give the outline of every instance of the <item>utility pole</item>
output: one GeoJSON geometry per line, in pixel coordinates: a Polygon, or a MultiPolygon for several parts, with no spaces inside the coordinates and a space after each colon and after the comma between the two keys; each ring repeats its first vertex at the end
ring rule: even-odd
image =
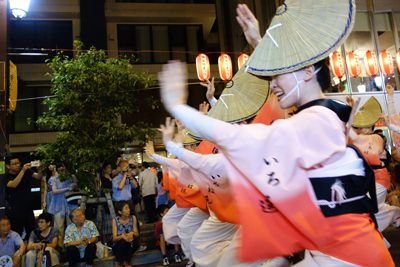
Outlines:
{"type": "Polygon", "coordinates": [[[4,162],[7,151],[8,144],[7,139],[8,139],[6,126],[8,104],[9,82],[9,71],[8,48],[9,33],[8,29],[9,25],[8,20],[9,11],[8,0],[0,0],[0,127],[1,125],[0,132],[0,182],[0,215],[5,215],[5,189],[4,185],[2,181],[4,177],[5,171],[5,166],[4,162]]]}

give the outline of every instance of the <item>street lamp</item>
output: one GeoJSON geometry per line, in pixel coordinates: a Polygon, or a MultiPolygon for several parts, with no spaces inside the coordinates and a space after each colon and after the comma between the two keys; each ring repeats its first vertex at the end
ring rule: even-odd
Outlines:
{"type": "MultiPolygon", "coordinates": [[[[8,32],[9,20],[9,13],[10,9],[14,17],[21,18],[25,17],[29,7],[30,0],[0,0],[0,76],[0,130],[2,133],[0,136],[0,179],[2,179],[5,174],[4,165],[5,156],[8,151],[8,135],[6,125],[8,104],[9,96],[8,98],[9,88],[9,69],[8,48],[9,30],[8,32]]],[[[5,215],[5,188],[3,184],[0,184],[0,216],[5,215]]]]}
{"type": "Polygon", "coordinates": [[[29,8],[30,0],[9,0],[10,6],[11,11],[14,16],[19,19],[25,17],[27,13],[29,8]]]}

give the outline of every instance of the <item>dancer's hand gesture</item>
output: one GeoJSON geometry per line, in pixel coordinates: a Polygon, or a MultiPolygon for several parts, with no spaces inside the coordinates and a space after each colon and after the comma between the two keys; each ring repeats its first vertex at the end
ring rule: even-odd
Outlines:
{"type": "Polygon", "coordinates": [[[169,63],[164,65],[162,71],[158,73],[158,78],[161,88],[160,92],[162,101],[166,110],[170,112],[172,109],[174,107],[181,104],[186,104],[188,95],[187,84],[186,86],[187,78],[187,74],[186,63],[181,62],[177,61],[170,61],[169,63]]]}

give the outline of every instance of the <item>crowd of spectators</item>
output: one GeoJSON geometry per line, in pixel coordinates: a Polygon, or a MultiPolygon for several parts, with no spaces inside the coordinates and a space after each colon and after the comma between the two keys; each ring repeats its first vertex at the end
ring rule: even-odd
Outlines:
{"type": "MultiPolygon", "coordinates": [[[[131,257],[135,252],[146,249],[146,247],[139,247],[140,222],[137,213],[141,210],[140,206],[139,193],[143,196],[146,209],[148,223],[157,222],[156,208],[157,184],[157,174],[149,169],[149,164],[144,161],[140,175],[137,164],[130,165],[126,160],[119,158],[117,162],[117,168],[113,170],[111,164],[105,162],[102,166],[102,173],[100,183],[103,197],[105,192],[112,192],[112,197],[117,217],[113,218],[107,204],[104,202],[102,241],[95,223],[86,219],[84,212],[75,204],[70,204],[65,195],[70,192],[79,190],[76,177],[72,174],[69,179],[61,179],[60,175],[68,171],[65,162],[58,162],[48,167],[47,175],[43,174],[41,165],[36,167],[36,173],[29,162],[22,166],[18,157],[9,156],[5,161],[8,171],[2,180],[6,190],[6,216],[0,217],[0,256],[11,256],[14,267],[21,266],[33,267],[38,265],[38,260],[46,259],[51,262],[51,266],[60,266],[60,255],[65,254],[70,266],[75,266],[79,262],[85,261],[87,266],[92,266],[98,249],[102,249],[112,246],[112,250],[116,258],[116,266],[130,266],[131,257]],[[43,213],[39,215],[37,222],[34,215],[33,196],[30,185],[30,179],[36,179],[44,182],[45,186],[43,205],[43,213]],[[99,242],[106,242],[106,247],[99,242]],[[138,181],[134,176],[139,176],[138,181]]],[[[166,197],[162,197],[164,202],[169,201],[166,197]]]]}

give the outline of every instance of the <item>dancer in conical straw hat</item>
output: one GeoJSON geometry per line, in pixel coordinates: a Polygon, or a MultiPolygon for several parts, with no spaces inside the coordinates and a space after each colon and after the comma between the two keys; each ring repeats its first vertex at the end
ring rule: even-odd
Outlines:
{"type": "MultiPolygon", "coordinates": [[[[346,146],[346,123],[349,119],[351,108],[343,103],[326,99],[321,91],[330,86],[329,69],[325,59],[343,43],[354,25],[355,13],[354,1],[305,0],[301,1],[289,0],[279,8],[266,34],[256,48],[246,66],[247,72],[271,79],[270,86],[283,108],[297,105],[297,114],[288,119],[275,121],[271,127],[259,124],[241,126],[228,124],[203,115],[186,105],[187,89],[185,85],[187,77],[185,63],[172,62],[164,66],[159,78],[163,102],[167,110],[193,132],[218,145],[226,158],[228,176],[234,187],[243,185],[256,187],[265,197],[259,200],[259,212],[248,213],[251,222],[242,223],[242,231],[236,257],[242,261],[252,261],[263,258],[271,258],[307,248],[306,257],[301,266],[395,266],[373,221],[377,206],[373,176],[368,164],[358,150],[346,146]],[[366,184],[361,189],[357,184],[366,184]]],[[[243,202],[254,197],[248,194],[243,202]]]]}
{"type": "MultiPolygon", "coordinates": [[[[378,225],[378,228],[381,232],[390,225],[397,227],[400,227],[400,208],[396,206],[392,206],[385,203],[387,192],[390,188],[390,177],[385,164],[387,157],[387,153],[384,148],[384,139],[379,135],[374,133],[374,126],[379,120],[382,109],[378,101],[372,96],[359,110],[355,116],[349,136],[352,140],[355,146],[361,151],[372,168],[374,172],[377,201],[379,211],[375,214],[378,225]]],[[[353,105],[353,100],[351,96],[347,96],[348,105],[353,105]]],[[[386,239],[384,239],[386,245],[389,249],[390,245],[386,239]]]]}

